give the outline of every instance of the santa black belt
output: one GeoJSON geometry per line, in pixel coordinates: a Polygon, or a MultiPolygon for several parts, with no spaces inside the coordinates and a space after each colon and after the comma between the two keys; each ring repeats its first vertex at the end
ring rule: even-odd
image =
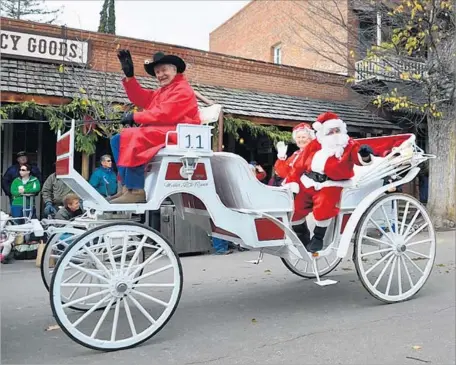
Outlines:
{"type": "Polygon", "coordinates": [[[316,182],[321,183],[325,182],[330,180],[327,175],[318,173],[316,172],[306,172],[305,175],[316,182]]]}

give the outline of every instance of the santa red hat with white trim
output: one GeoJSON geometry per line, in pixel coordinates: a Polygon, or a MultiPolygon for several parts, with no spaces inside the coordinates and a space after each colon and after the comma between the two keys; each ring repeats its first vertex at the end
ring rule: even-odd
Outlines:
{"type": "Polygon", "coordinates": [[[327,131],[332,128],[341,128],[342,131],[346,131],[346,124],[339,117],[336,113],[330,112],[326,112],[321,114],[317,117],[317,121],[313,123],[312,127],[314,128],[317,133],[322,132],[322,135],[326,134],[327,131]]]}
{"type": "Polygon", "coordinates": [[[306,123],[300,123],[293,128],[292,135],[293,140],[296,141],[296,137],[299,132],[305,132],[309,135],[311,139],[315,139],[315,133],[310,125],[306,123]]]}

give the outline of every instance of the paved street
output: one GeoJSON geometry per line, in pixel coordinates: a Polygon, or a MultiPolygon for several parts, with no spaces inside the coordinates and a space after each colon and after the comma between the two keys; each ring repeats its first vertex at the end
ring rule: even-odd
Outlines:
{"type": "Polygon", "coordinates": [[[359,364],[455,364],[455,231],[438,233],[438,252],[433,273],[422,291],[411,301],[393,305],[385,305],[371,297],[359,282],[351,261],[345,260],[330,277],[341,281],[336,285],[320,288],[310,280],[301,279],[289,272],[277,257],[269,256],[258,266],[244,262],[258,256],[251,252],[238,253],[228,256],[195,256],[182,258],[184,273],[184,290],[180,304],[173,318],[158,335],[135,349],[111,353],[103,353],[87,349],[70,340],[60,329],[45,331],[48,327],[56,323],[51,314],[48,296],[34,262],[19,262],[1,267],[1,306],[2,364],[133,364],[137,365],[170,364],[359,364]]]}

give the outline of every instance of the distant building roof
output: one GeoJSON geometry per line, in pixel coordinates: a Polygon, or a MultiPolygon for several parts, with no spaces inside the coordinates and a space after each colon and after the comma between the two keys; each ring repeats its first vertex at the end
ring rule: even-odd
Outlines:
{"type": "MultiPolygon", "coordinates": [[[[319,113],[330,110],[338,113],[348,126],[365,128],[398,129],[398,127],[386,120],[378,117],[356,104],[348,102],[338,102],[318,100],[277,94],[196,84],[193,84],[194,89],[213,101],[222,105],[226,113],[248,117],[257,117],[281,120],[313,122],[319,113]]],[[[71,98],[86,93],[89,98],[98,100],[103,99],[110,100],[116,103],[129,103],[121,83],[122,75],[117,73],[108,73],[66,66],[64,71],[57,65],[18,60],[1,59],[1,91],[71,98]]],[[[150,77],[138,77],[138,81],[146,88],[157,88],[157,82],[150,77]]]]}

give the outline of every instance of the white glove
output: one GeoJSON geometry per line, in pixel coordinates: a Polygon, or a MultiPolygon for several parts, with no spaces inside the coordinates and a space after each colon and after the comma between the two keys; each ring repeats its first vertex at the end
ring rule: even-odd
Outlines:
{"type": "Polygon", "coordinates": [[[289,188],[290,189],[292,193],[298,194],[300,189],[299,186],[299,184],[295,182],[290,182],[292,183],[287,183],[282,186],[289,188]]]}
{"type": "Polygon", "coordinates": [[[283,141],[281,141],[277,143],[276,148],[278,152],[277,155],[278,158],[282,160],[286,159],[287,155],[287,151],[288,147],[283,141]]]}

